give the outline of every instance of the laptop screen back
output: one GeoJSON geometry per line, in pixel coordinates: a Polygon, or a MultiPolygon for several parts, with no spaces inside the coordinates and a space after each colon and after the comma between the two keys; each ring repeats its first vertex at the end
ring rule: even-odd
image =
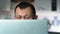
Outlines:
{"type": "Polygon", "coordinates": [[[0,20],[0,34],[48,34],[47,31],[47,20],[0,20]]]}

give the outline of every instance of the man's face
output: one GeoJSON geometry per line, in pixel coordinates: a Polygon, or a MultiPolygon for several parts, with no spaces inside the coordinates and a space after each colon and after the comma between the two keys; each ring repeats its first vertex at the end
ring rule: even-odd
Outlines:
{"type": "Polygon", "coordinates": [[[35,16],[32,15],[32,11],[30,7],[24,8],[26,9],[20,9],[18,6],[16,9],[15,19],[31,19],[35,17],[35,16]]]}

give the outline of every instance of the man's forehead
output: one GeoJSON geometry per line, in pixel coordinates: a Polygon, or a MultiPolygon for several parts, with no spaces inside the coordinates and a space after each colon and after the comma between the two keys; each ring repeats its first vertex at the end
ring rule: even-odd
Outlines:
{"type": "Polygon", "coordinates": [[[17,8],[16,9],[16,14],[29,14],[27,15],[31,14],[30,15],[32,14],[32,9],[31,11],[30,7],[24,8],[26,9],[20,9],[19,7],[17,8]]]}
{"type": "Polygon", "coordinates": [[[18,10],[16,9],[25,10],[29,9],[31,11],[32,10],[31,7],[22,8],[18,7],[15,9],[18,10]]]}
{"type": "Polygon", "coordinates": [[[28,13],[32,12],[31,8],[29,7],[28,7],[24,9],[20,9],[18,6],[16,9],[16,12],[20,12],[25,13],[25,12],[28,13]]]}

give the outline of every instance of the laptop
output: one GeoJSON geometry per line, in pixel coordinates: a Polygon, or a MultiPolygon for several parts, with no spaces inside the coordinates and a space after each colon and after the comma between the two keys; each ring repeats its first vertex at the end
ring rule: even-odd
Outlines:
{"type": "Polygon", "coordinates": [[[47,25],[47,20],[0,20],[0,34],[48,34],[47,30],[48,32],[47,28],[48,30],[47,25]]]}

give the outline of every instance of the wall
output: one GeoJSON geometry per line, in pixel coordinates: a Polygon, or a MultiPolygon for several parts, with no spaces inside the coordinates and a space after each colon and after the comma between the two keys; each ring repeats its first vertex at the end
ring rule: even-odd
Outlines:
{"type": "Polygon", "coordinates": [[[59,11],[60,13],[60,0],[57,0],[57,11],[59,11]]]}
{"type": "Polygon", "coordinates": [[[5,10],[10,11],[10,0],[0,0],[0,10],[5,10]]]}
{"type": "Polygon", "coordinates": [[[35,4],[36,10],[42,10],[42,11],[46,10],[51,11],[51,0],[35,0],[35,4]]]}
{"type": "Polygon", "coordinates": [[[0,19],[11,19],[10,10],[10,0],[0,0],[0,19]]]}

